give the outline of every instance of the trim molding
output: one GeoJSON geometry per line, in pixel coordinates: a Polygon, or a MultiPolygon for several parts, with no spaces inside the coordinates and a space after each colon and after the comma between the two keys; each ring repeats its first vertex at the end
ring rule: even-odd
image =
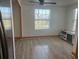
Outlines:
{"type": "Polygon", "coordinates": [[[21,14],[22,10],[21,12],[21,6],[19,4],[20,11],[19,9],[20,13],[19,11],[20,15],[20,34],[22,37],[22,12],[21,14]]]}
{"type": "Polygon", "coordinates": [[[15,39],[22,39],[29,38],[33,38],[44,37],[57,37],[59,35],[49,35],[47,36],[34,36],[22,37],[15,37],[15,39]]]}

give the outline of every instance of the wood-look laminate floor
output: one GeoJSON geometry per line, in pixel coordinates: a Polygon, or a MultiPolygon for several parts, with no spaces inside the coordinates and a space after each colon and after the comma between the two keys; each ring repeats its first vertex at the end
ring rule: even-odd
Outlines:
{"type": "Polygon", "coordinates": [[[18,40],[16,40],[16,59],[72,59],[71,54],[72,50],[72,46],[66,42],[57,37],[40,37],[38,38],[30,38],[18,40]]]}

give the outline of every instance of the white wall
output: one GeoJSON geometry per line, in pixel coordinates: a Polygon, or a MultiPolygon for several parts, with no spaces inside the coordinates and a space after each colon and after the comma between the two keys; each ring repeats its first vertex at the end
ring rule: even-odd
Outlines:
{"type": "Polygon", "coordinates": [[[20,33],[21,33],[20,26],[20,18],[21,20],[20,13],[20,7],[18,3],[16,2],[18,1],[14,1],[12,2],[13,6],[12,4],[13,11],[13,15],[14,25],[14,33],[15,37],[20,37],[21,36],[20,33]]]}
{"type": "Polygon", "coordinates": [[[72,4],[74,5],[71,5],[67,7],[66,8],[66,21],[65,25],[66,25],[65,29],[69,32],[72,32],[73,31],[74,19],[74,15],[75,15],[73,11],[76,7],[77,9],[77,4],[72,4]]]}
{"type": "Polygon", "coordinates": [[[22,12],[22,35],[23,37],[30,36],[39,36],[52,35],[58,35],[59,32],[64,29],[64,25],[65,15],[65,8],[64,7],[60,7],[48,6],[42,6],[44,7],[38,6],[28,6],[24,5],[26,6],[23,5],[21,9],[23,10],[21,10],[22,12]],[[51,10],[50,19],[49,18],[50,22],[50,28],[46,30],[35,30],[34,25],[34,19],[35,21],[34,16],[34,9],[38,9],[36,8],[42,8],[46,9],[44,8],[49,9],[51,10]]]}

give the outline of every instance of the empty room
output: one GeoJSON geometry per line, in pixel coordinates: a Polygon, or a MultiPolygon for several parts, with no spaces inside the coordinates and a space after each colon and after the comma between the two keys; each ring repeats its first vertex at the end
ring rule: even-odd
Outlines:
{"type": "MultiPolygon", "coordinates": [[[[3,22],[4,28],[7,32],[6,31],[5,36],[8,36],[11,41],[8,40],[7,47],[8,45],[9,51],[9,59],[73,59],[77,59],[78,55],[78,41],[77,43],[78,37],[77,31],[78,32],[78,1],[76,0],[10,0],[12,1],[8,0],[8,1],[9,2],[5,1],[0,2],[0,19],[4,20],[2,21],[0,21],[1,22],[3,22]],[[12,33],[10,29],[10,28],[12,28],[12,33]],[[14,37],[11,38],[11,36],[12,36],[14,37]],[[14,50],[9,50],[12,49],[14,50]],[[12,18],[12,22],[11,20],[12,18]],[[3,3],[4,2],[6,3],[3,3]],[[6,4],[7,3],[9,4],[6,4]],[[10,35],[10,38],[9,36],[10,35]],[[14,54],[11,54],[12,53],[14,54]],[[12,57],[13,55],[13,58],[12,57]]],[[[3,55],[6,56],[6,54],[3,55]]],[[[6,51],[8,50],[3,50],[6,51]]],[[[1,24],[3,23],[0,23],[1,24]]]]}
{"type": "Polygon", "coordinates": [[[37,0],[31,1],[33,0],[28,1],[30,0],[20,0],[17,2],[13,1],[13,13],[14,23],[14,27],[15,41],[16,59],[72,59],[73,57],[72,58],[73,46],[73,41],[74,41],[73,39],[75,35],[76,24],[77,18],[77,1],[65,0],[37,0]],[[44,2],[41,2],[42,1],[44,2]]]}
{"type": "Polygon", "coordinates": [[[16,49],[15,48],[16,52],[16,59],[72,59],[73,43],[74,40],[73,39],[75,35],[75,31],[77,18],[77,1],[65,0],[37,0],[32,1],[32,0],[28,1],[30,0],[19,0],[18,3],[15,4],[15,0],[13,4],[14,10],[13,8],[14,12],[14,27],[15,39],[16,39],[15,43],[16,49]]]}

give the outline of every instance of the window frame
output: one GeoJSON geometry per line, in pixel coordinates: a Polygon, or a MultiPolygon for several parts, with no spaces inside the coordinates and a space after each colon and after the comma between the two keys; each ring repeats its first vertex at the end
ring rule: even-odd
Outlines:
{"type": "Polygon", "coordinates": [[[45,30],[45,29],[49,29],[50,28],[50,9],[36,9],[34,10],[34,14],[35,16],[34,17],[35,17],[35,30],[45,30]],[[42,21],[47,21],[49,23],[45,26],[45,24],[42,23],[42,25],[38,24],[38,26],[36,25],[36,21],[41,21],[42,22],[42,21]],[[45,16],[47,13],[45,13],[46,11],[48,11],[48,17],[47,18],[45,18],[46,16],[45,16]],[[40,14],[40,16],[37,15],[36,13],[36,10],[37,10],[37,13],[40,14]],[[45,17],[40,18],[41,15],[45,17]],[[39,26],[44,26],[39,28],[39,26]],[[38,18],[36,18],[36,14],[38,18]],[[36,26],[38,27],[37,29],[36,26]],[[42,12],[44,12],[43,14],[42,12]],[[48,26],[47,28],[46,26],[48,26]],[[40,11],[41,10],[41,11],[40,11]],[[40,12],[40,13],[39,12],[40,12]],[[45,27],[46,27],[46,28],[45,27]]]}

